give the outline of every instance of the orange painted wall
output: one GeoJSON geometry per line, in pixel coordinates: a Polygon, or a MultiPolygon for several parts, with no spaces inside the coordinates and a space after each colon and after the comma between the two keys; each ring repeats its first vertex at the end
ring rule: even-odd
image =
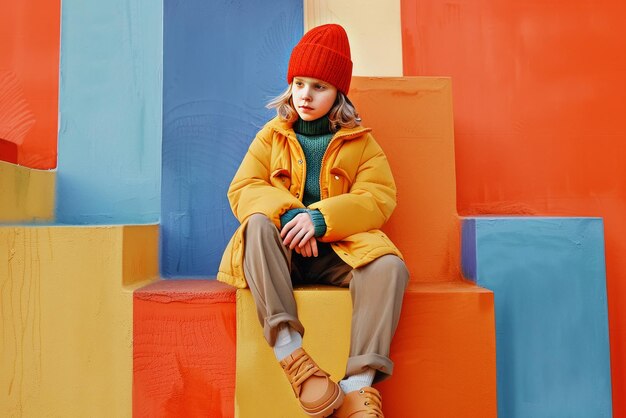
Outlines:
{"type": "Polygon", "coordinates": [[[60,20],[60,0],[21,0],[19,1],[3,1],[0,10],[0,159],[33,168],[44,169],[56,168],[57,138],[60,20]]]}
{"type": "Polygon", "coordinates": [[[523,2],[507,2],[492,0],[402,0],[403,65],[405,75],[452,76],[455,125],[458,209],[460,214],[514,214],[602,216],[605,220],[605,233],[614,410],[614,416],[626,417],[626,257],[626,148],[626,125],[624,119],[626,88],[626,4],[622,0],[523,2]]]}

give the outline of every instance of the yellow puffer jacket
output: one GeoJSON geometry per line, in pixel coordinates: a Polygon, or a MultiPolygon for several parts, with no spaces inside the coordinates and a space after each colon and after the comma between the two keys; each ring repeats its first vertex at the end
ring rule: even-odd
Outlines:
{"type": "MultiPolygon", "coordinates": [[[[390,216],[396,205],[396,186],[386,156],[371,134],[369,128],[358,127],[339,130],[332,138],[322,161],[320,176],[321,200],[309,206],[310,209],[318,209],[323,214],[327,228],[325,235],[317,239],[323,242],[330,242],[333,249],[341,259],[354,268],[362,266],[385,254],[402,255],[392,242],[380,229],[390,216]]],[[[251,144],[228,190],[228,198],[234,214],[241,224],[229,242],[222,258],[217,279],[240,288],[248,287],[243,272],[244,234],[248,218],[255,213],[265,214],[280,229],[280,216],[289,209],[302,208],[306,174],[306,164],[303,151],[290,124],[277,117],[268,122],[259,132],[251,144]]]]}

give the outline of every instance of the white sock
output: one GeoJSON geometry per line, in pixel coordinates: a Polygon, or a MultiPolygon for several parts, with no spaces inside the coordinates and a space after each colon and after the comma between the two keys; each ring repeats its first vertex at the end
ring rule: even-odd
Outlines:
{"type": "Polygon", "coordinates": [[[368,387],[372,385],[375,376],[376,370],[368,367],[368,370],[364,372],[350,376],[345,379],[340,381],[339,384],[344,393],[348,393],[354,391],[359,390],[364,387],[368,387]]]}
{"type": "Polygon", "coordinates": [[[280,361],[297,349],[302,347],[302,336],[286,324],[280,324],[275,344],[273,348],[276,358],[280,361]]]}

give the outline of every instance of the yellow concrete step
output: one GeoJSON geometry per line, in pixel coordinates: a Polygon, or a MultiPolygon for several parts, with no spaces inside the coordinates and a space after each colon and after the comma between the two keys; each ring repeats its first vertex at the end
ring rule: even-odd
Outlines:
{"type": "Polygon", "coordinates": [[[56,171],[34,169],[0,161],[0,223],[15,222],[35,222],[52,221],[54,216],[54,210],[56,175],[56,171]]]}
{"type": "Polygon", "coordinates": [[[0,417],[37,417],[52,416],[75,417],[131,417],[132,360],[132,317],[133,289],[158,276],[158,225],[128,226],[0,226],[0,417]]]}

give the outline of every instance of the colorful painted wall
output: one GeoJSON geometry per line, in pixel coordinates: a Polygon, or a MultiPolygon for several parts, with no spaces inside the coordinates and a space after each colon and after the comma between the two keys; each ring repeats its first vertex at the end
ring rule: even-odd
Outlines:
{"type": "MultiPolygon", "coordinates": [[[[428,357],[440,346],[460,347],[471,338],[487,363],[493,358],[496,338],[499,357],[520,353],[516,359],[537,365],[553,356],[535,344],[530,351],[501,338],[527,328],[529,323],[511,321],[502,302],[511,288],[502,252],[514,234],[532,249],[548,248],[556,255],[529,264],[525,291],[542,312],[551,312],[550,295],[559,295],[562,309],[585,316],[584,328],[597,337],[587,351],[568,350],[563,358],[571,360],[593,353],[594,362],[568,376],[569,364],[561,363],[540,384],[561,377],[566,384],[583,374],[600,382],[592,399],[570,413],[626,417],[626,267],[625,254],[626,214],[626,129],[621,123],[621,98],[626,92],[625,5],[617,0],[528,2],[408,0],[324,0],[241,2],[117,0],[101,3],[28,0],[2,3],[0,11],[0,223],[22,224],[0,226],[0,285],[2,353],[0,357],[0,416],[37,416],[51,411],[60,415],[147,416],[167,404],[168,417],[183,413],[176,402],[187,399],[190,410],[234,416],[235,376],[233,350],[241,343],[235,330],[246,295],[221,291],[216,298],[201,281],[159,281],[155,288],[142,286],[160,275],[169,278],[209,278],[215,274],[222,250],[235,226],[224,192],[252,136],[271,114],[262,104],[282,90],[290,48],[308,28],[331,21],[343,24],[351,37],[355,75],[386,77],[419,76],[451,77],[455,129],[448,99],[430,105],[439,113],[445,105],[447,152],[441,162],[432,156],[443,147],[424,120],[427,110],[412,116],[410,108],[436,89],[420,88],[403,111],[421,128],[420,137],[410,128],[386,125],[383,115],[404,79],[382,79],[381,103],[363,103],[364,117],[384,135],[399,183],[410,184],[413,172],[405,162],[410,149],[426,170],[445,167],[446,176],[431,175],[399,198],[412,204],[424,192],[442,194],[421,204],[399,206],[398,215],[416,214],[415,225],[441,238],[433,245],[402,235],[402,224],[394,219],[387,229],[403,249],[434,262],[412,264],[415,289],[395,349],[402,364],[433,363],[433,371],[420,375],[419,388],[443,388],[441,398],[422,390],[423,411],[436,418],[455,372],[444,365],[469,363],[452,349],[442,358],[428,357]],[[505,228],[497,238],[474,229],[476,282],[489,290],[460,281],[458,212],[461,216],[494,215],[601,217],[588,235],[571,219],[563,221],[572,228],[555,243],[542,228],[505,228]],[[176,360],[190,348],[187,340],[150,339],[171,315],[204,342],[219,338],[219,353],[195,351],[182,362],[176,360]],[[594,256],[582,256],[578,286],[559,293],[567,278],[548,273],[580,252],[581,242],[594,256]],[[161,360],[168,374],[154,386],[153,363],[145,355],[161,360]],[[467,312],[481,319],[481,325],[458,327],[467,312]],[[207,309],[207,322],[194,320],[197,309],[207,309]],[[610,338],[610,380],[608,375],[607,331],[610,338]],[[140,394],[143,403],[131,408],[132,398],[140,394]],[[593,300],[575,289],[593,289],[593,300]],[[415,344],[423,339],[435,342],[433,346],[415,344]],[[133,334],[142,343],[131,347],[133,334]],[[133,376],[144,385],[132,387],[133,376]],[[217,373],[207,382],[204,372],[217,373]],[[493,332],[494,312],[499,332],[493,332]]],[[[521,363],[498,363],[499,415],[522,416],[528,406],[517,404],[521,363]]],[[[471,399],[477,391],[460,394],[474,417],[492,416],[495,388],[486,383],[480,402],[471,399]]],[[[544,407],[550,389],[567,401],[563,388],[534,386],[536,417],[560,414],[544,407]]],[[[570,344],[587,338],[578,330],[560,335],[570,344]]],[[[364,98],[377,80],[356,82],[364,98]]],[[[577,323],[556,322],[553,326],[575,328],[577,323]]],[[[384,385],[392,398],[399,391],[384,385]]]]}
{"type": "Polygon", "coordinates": [[[116,0],[105,5],[88,5],[83,2],[28,0],[3,4],[0,20],[0,159],[14,166],[3,170],[7,176],[22,178],[24,170],[50,170],[45,174],[35,171],[28,187],[18,193],[7,187],[2,189],[15,203],[2,203],[0,220],[38,223],[54,221],[63,224],[114,224],[153,223],[159,221],[161,197],[162,19],[162,5],[138,0],[116,0]],[[25,203],[23,196],[52,183],[52,191],[25,203]]]}
{"type": "Polygon", "coordinates": [[[620,52],[626,50],[626,4],[617,0],[588,1],[506,2],[491,0],[445,2],[436,0],[402,0],[403,59],[405,75],[449,74],[453,80],[458,198],[459,213],[463,215],[506,214],[597,216],[604,218],[614,412],[616,417],[626,416],[626,258],[626,216],[626,127],[623,123],[623,98],[626,93],[626,57],[620,52]]]}

